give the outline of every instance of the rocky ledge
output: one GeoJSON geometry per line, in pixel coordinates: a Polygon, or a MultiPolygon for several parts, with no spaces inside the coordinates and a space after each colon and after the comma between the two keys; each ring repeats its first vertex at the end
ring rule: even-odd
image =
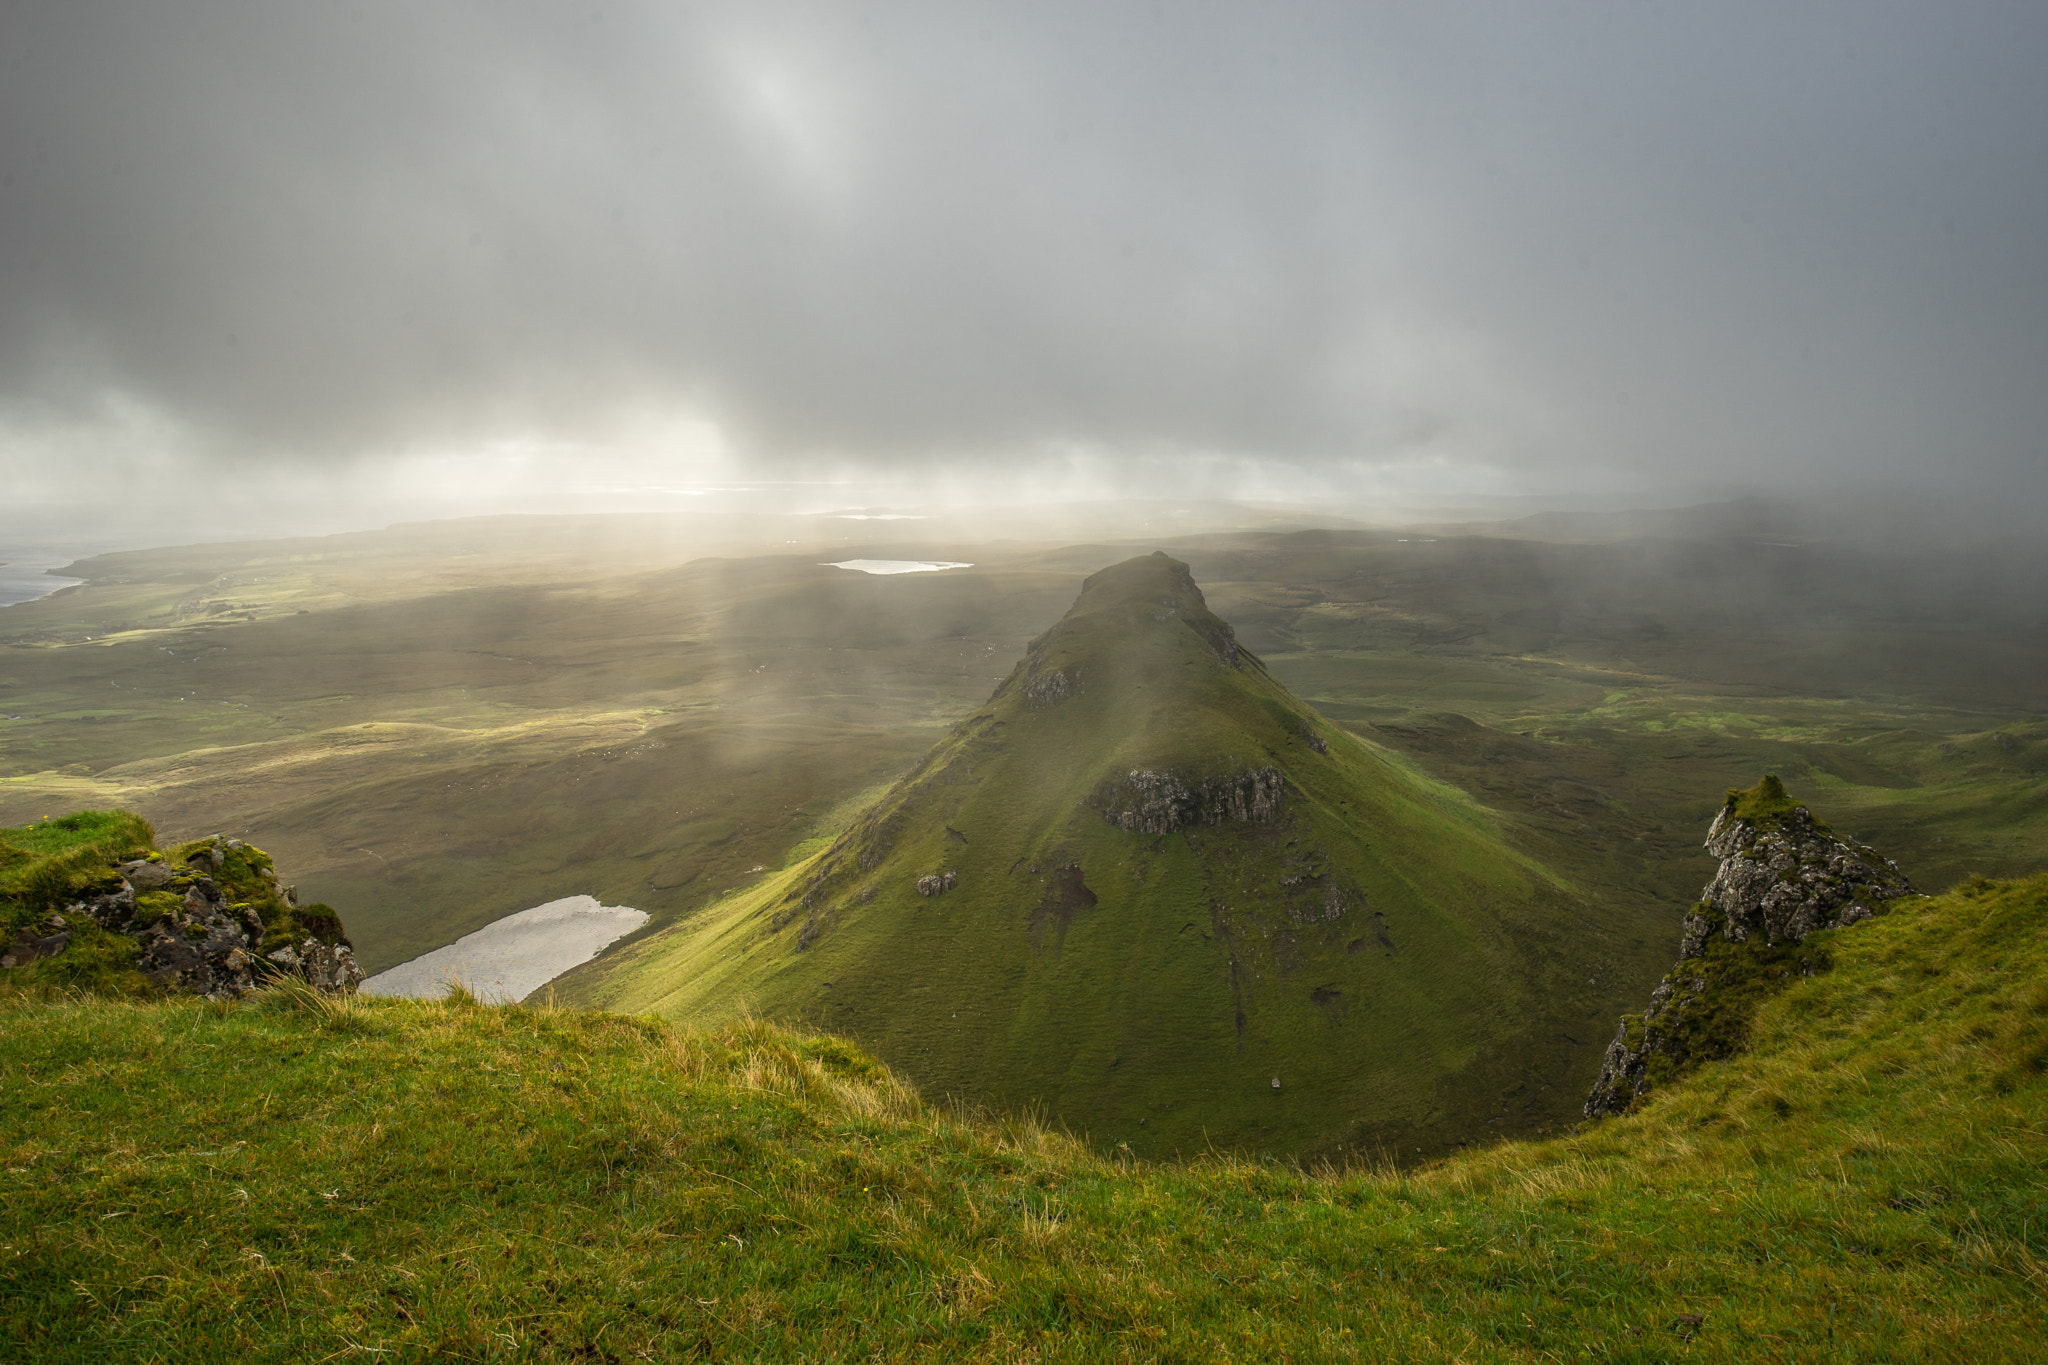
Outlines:
{"type": "Polygon", "coordinates": [[[83,896],[18,935],[0,965],[9,968],[62,954],[70,947],[83,920],[138,942],[135,968],[152,984],[167,991],[219,999],[243,996],[265,979],[289,974],[329,993],[352,993],[364,978],[336,914],[326,905],[299,906],[295,889],[282,883],[266,854],[239,840],[217,835],[182,846],[170,855],[158,853],[113,864],[83,896]]]}
{"type": "Polygon", "coordinates": [[[1678,964],[1655,989],[1643,1014],[1624,1016],[1583,1112],[1590,1118],[1623,1113],[1648,1092],[1703,1062],[1730,1055],[1746,1041],[1748,1021],[1763,997],[1793,976],[1826,969],[1826,954],[1802,947],[1811,934],[1868,920],[1890,900],[1916,893],[1901,868],[1869,846],[1838,836],[1806,807],[1792,802],[1777,776],[1766,776],[1755,789],[1730,791],[1709,830],[1705,848],[1722,862],[1684,923],[1678,964]]]}
{"type": "Polygon", "coordinates": [[[1265,767],[1200,779],[1186,779],[1170,771],[1131,770],[1121,781],[1108,784],[1089,801],[1111,823],[1135,833],[1166,834],[1189,826],[1233,822],[1267,823],[1277,818],[1285,785],[1284,777],[1277,768],[1265,767]]]}

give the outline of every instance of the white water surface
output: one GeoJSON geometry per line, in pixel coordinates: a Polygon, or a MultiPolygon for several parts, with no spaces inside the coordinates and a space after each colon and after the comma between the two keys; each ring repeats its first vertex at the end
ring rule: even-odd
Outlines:
{"type": "Polygon", "coordinates": [[[906,573],[938,571],[955,568],[973,567],[973,563],[890,560],[856,559],[822,565],[870,574],[887,575],[906,573]]]}
{"type": "Polygon", "coordinates": [[[607,945],[644,924],[650,916],[634,908],[602,906],[593,896],[579,894],[506,916],[450,944],[374,975],[361,983],[362,993],[435,1000],[447,994],[451,980],[460,982],[480,1000],[509,1003],[521,1000],[566,971],[595,957],[607,945]]]}

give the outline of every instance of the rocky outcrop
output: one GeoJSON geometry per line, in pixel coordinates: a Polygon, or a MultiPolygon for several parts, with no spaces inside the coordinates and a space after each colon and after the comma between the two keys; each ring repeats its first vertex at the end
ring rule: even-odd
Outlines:
{"type": "Polygon", "coordinates": [[[1191,826],[1237,822],[1266,823],[1277,819],[1286,782],[1277,768],[1265,767],[1198,779],[1186,779],[1170,771],[1131,770],[1125,778],[1098,791],[1090,802],[1111,823],[1136,833],[1165,834],[1191,826]]]}
{"type": "Polygon", "coordinates": [[[51,914],[38,925],[20,927],[13,943],[0,958],[0,968],[15,968],[40,959],[59,955],[70,945],[73,935],[69,922],[60,914],[51,914]]]}
{"type": "Polygon", "coordinates": [[[1053,671],[1032,677],[1024,689],[1026,700],[1031,706],[1041,708],[1053,706],[1080,692],[1080,671],[1075,669],[1053,671]]]}
{"type": "Polygon", "coordinates": [[[943,873],[920,876],[914,886],[919,895],[928,897],[942,894],[953,889],[957,884],[957,874],[953,871],[949,870],[943,873]]]}
{"type": "Polygon", "coordinates": [[[166,991],[219,999],[242,997],[267,978],[291,974],[328,993],[352,993],[364,978],[336,916],[326,905],[298,906],[295,889],[282,884],[265,854],[238,840],[217,835],[180,848],[181,861],[160,853],[115,864],[92,890],[43,922],[51,934],[31,936],[25,930],[0,964],[9,968],[65,951],[80,920],[136,940],[140,948],[134,965],[146,979],[166,991]]]}
{"type": "Polygon", "coordinates": [[[1621,1114],[1651,1090],[1704,1062],[1733,1054],[1746,1039],[1749,1018],[1763,998],[1793,977],[1826,969],[1826,955],[1802,947],[1811,934],[1868,920],[1890,900],[1915,893],[1903,870],[1868,846],[1837,836],[1805,806],[1792,804],[1778,778],[1767,776],[1755,789],[1731,792],[1709,831],[1705,847],[1722,862],[1683,925],[1679,962],[1654,991],[1644,1013],[1624,1017],[1583,1111],[1588,1118],[1621,1114]]]}
{"type": "Polygon", "coordinates": [[[1738,943],[1760,934],[1767,942],[1799,941],[1815,931],[1866,920],[1887,900],[1914,893],[1902,869],[1870,847],[1836,836],[1800,805],[1773,820],[1742,818],[1734,805],[1725,805],[1711,826],[1705,848],[1722,862],[1685,925],[1680,960],[1701,956],[1715,935],[1738,943]]]}

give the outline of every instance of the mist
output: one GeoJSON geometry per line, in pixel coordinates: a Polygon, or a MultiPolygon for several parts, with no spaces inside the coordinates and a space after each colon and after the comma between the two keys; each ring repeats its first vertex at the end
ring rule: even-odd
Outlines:
{"type": "Polygon", "coordinates": [[[1941,497],[2018,515],[2040,506],[2048,409],[2048,89],[2048,15],[2035,6],[1287,5],[976,5],[361,3],[304,9],[212,0],[178,5],[21,3],[0,18],[0,464],[11,520],[86,529],[188,497],[283,530],[320,531],[419,517],[518,511],[934,509],[1133,497],[1243,499],[1362,515],[1674,505],[1748,495],[1941,497]]]}

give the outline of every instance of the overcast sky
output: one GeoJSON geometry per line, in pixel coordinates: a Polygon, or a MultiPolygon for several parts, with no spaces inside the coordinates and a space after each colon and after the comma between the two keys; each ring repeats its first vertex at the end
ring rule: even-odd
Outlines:
{"type": "Polygon", "coordinates": [[[902,486],[901,497],[1059,490],[1372,498],[1376,493],[1617,493],[1631,500],[1917,484],[2035,498],[2048,454],[2048,7],[2039,3],[1385,4],[552,3],[0,0],[0,469],[16,504],[172,493],[198,476],[281,490],[387,488],[527,498],[557,488],[842,477],[902,486]]]}

